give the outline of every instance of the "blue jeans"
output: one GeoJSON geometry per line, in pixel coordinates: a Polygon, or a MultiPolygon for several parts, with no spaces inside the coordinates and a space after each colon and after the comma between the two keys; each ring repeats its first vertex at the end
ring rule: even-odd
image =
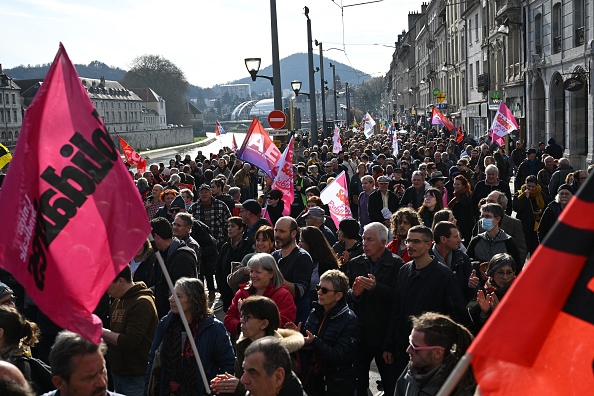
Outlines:
{"type": "Polygon", "coordinates": [[[120,376],[112,373],[112,377],[114,385],[115,392],[128,396],[144,396],[145,386],[145,376],[120,376]]]}

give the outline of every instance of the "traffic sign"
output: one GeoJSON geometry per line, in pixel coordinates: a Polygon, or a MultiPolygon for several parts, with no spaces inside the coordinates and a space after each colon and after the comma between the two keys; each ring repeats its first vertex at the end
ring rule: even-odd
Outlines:
{"type": "Polygon", "coordinates": [[[441,109],[446,109],[448,108],[448,104],[446,103],[438,103],[437,106],[438,109],[443,110],[441,109]]]}
{"type": "Polygon", "coordinates": [[[446,100],[446,95],[443,93],[439,93],[436,97],[436,98],[440,103],[444,102],[445,98],[446,100]]]}
{"type": "Polygon", "coordinates": [[[285,125],[286,121],[286,116],[284,112],[279,110],[274,110],[269,113],[268,118],[268,123],[271,127],[275,129],[279,129],[283,127],[285,125]]]}
{"type": "Polygon", "coordinates": [[[434,88],[436,89],[433,89],[432,93],[434,97],[437,97],[441,92],[439,88],[434,88]]]}

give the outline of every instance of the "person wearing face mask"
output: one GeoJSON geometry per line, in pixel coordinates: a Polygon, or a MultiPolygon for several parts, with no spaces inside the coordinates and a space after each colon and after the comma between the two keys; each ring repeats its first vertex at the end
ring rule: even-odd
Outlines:
{"type": "Polygon", "coordinates": [[[518,275],[523,265],[520,259],[518,248],[516,242],[504,230],[499,227],[501,220],[504,216],[503,208],[496,204],[488,203],[481,206],[481,210],[480,221],[482,229],[485,231],[472,238],[467,249],[467,254],[473,262],[473,267],[478,274],[479,272],[479,266],[490,260],[495,254],[502,253],[509,253],[518,267],[514,269],[518,275]]]}

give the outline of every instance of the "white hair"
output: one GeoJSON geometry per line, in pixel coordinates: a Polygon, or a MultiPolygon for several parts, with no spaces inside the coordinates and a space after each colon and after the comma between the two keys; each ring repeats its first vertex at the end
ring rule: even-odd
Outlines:
{"type": "Polygon", "coordinates": [[[377,238],[381,241],[387,242],[388,236],[388,228],[384,225],[382,223],[376,222],[372,222],[364,227],[364,232],[369,231],[375,232],[377,238]]]}
{"type": "Polygon", "coordinates": [[[499,174],[499,170],[496,165],[492,164],[489,164],[485,169],[485,173],[491,172],[495,172],[495,173],[499,174]]]}

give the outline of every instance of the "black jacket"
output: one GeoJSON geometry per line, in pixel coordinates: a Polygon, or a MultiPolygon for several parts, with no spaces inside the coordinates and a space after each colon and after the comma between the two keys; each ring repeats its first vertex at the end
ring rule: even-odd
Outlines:
{"type": "MultiPolygon", "coordinates": [[[[186,246],[184,242],[174,237],[172,242],[166,251],[161,252],[164,258],[165,264],[173,284],[181,277],[197,277],[197,259],[194,250],[186,246]]],[[[157,265],[155,268],[155,302],[159,318],[161,318],[166,315],[170,308],[168,299],[171,293],[161,267],[157,265]]]]}
{"type": "MultiPolygon", "coordinates": [[[[381,212],[383,208],[382,194],[380,190],[376,190],[369,196],[368,211],[371,222],[378,222],[382,223],[386,220],[381,212]]],[[[398,198],[394,192],[388,191],[388,209],[393,213],[397,211],[399,207],[399,202],[398,198]]]]}
{"type": "Polygon", "coordinates": [[[341,268],[349,278],[351,288],[357,276],[367,276],[371,273],[376,277],[377,285],[373,290],[365,290],[360,296],[356,297],[349,291],[347,302],[362,323],[362,333],[361,340],[363,345],[370,346],[381,346],[388,327],[388,321],[384,318],[392,312],[398,274],[399,269],[404,263],[400,257],[385,249],[383,255],[373,267],[371,262],[367,256],[363,255],[354,258],[341,268]]]}
{"type": "Polygon", "coordinates": [[[355,314],[351,311],[346,303],[346,298],[342,298],[327,314],[322,306],[316,302],[305,324],[303,331],[309,330],[315,337],[309,347],[303,348],[302,356],[304,356],[303,366],[311,367],[313,357],[321,364],[323,376],[313,383],[308,384],[308,394],[321,394],[344,395],[353,393],[355,383],[354,378],[353,365],[356,348],[360,335],[360,324],[355,314]]]}

